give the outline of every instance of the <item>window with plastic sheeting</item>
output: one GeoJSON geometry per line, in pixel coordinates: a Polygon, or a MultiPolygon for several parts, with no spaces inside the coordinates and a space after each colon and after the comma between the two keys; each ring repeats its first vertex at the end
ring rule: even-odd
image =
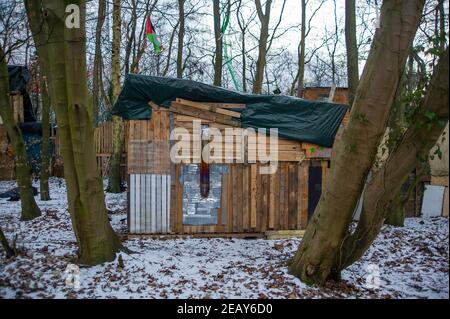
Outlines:
{"type": "Polygon", "coordinates": [[[183,186],[183,224],[188,225],[214,225],[218,224],[218,210],[221,203],[222,175],[228,173],[228,165],[211,164],[209,168],[210,190],[207,197],[202,197],[200,189],[200,164],[189,164],[183,166],[181,178],[181,182],[183,186]]]}

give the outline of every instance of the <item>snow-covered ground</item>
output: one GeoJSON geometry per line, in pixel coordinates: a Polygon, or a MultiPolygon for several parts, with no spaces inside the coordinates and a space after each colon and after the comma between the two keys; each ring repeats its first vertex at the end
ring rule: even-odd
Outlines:
{"type": "MultiPolygon", "coordinates": [[[[80,268],[80,289],[65,286],[67,265],[76,263],[76,244],[68,215],[64,179],[51,179],[50,183],[52,200],[47,202],[37,201],[43,212],[41,217],[29,222],[19,221],[20,203],[0,199],[0,225],[11,243],[14,239],[20,251],[19,256],[6,260],[2,250],[0,254],[0,298],[331,298],[449,298],[449,227],[448,218],[437,218],[427,219],[413,218],[407,219],[405,228],[384,227],[376,242],[360,261],[343,272],[343,282],[329,283],[324,288],[308,287],[286,272],[286,263],[298,247],[299,239],[274,240],[208,239],[126,239],[126,193],[106,195],[107,206],[110,211],[111,223],[124,240],[124,245],[136,253],[129,255],[121,252],[124,268],[119,267],[118,260],[89,268],[80,268]]],[[[0,182],[0,193],[15,186],[13,182],[0,182]]]]}

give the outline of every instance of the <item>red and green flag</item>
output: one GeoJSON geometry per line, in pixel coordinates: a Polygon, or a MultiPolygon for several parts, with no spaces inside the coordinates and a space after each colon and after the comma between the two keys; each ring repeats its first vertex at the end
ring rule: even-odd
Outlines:
{"type": "Polygon", "coordinates": [[[160,54],[161,51],[154,28],[149,16],[147,16],[146,25],[146,34],[148,41],[152,43],[153,45],[154,50],[155,54],[160,54]]]}

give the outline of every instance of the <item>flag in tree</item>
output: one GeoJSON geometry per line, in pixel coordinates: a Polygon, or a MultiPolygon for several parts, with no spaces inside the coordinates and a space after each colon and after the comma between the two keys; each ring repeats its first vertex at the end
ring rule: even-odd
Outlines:
{"type": "Polygon", "coordinates": [[[150,18],[151,17],[147,16],[146,25],[146,34],[148,41],[152,43],[153,45],[154,50],[155,54],[160,54],[161,50],[158,42],[157,37],[155,33],[153,25],[150,20],[150,18]]]}

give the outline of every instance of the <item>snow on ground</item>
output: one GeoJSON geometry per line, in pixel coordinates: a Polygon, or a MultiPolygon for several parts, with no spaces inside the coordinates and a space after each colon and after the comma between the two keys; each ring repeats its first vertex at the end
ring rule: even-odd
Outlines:
{"type": "MultiPolygon", "coordinates": [[[[136,253],[129,255],[121,252],[124,268],[119,267],[118,260],[93,267],[80,269],[80,289],[74,289],[65,285],[66,267],[72,263],[76,264],[76,244],[68,215],[64,180],[52,178],[50,182],[52,200],[47,202],[37,201],[43,212],[41,217],[29,222],[20,222],[20,203],[0,199],[0,225],[11,243],[14,239],[20,251],[19,256],[6,260],[5,255],[0,251],[0,298],[449,298],[449,223],[447,218],[437,218],[427,219],[413,218],[407,219],[405,228],[384,227],[380,236],[361,260],[343,272],[343,280],[338,283],[328,283],[324,288],[308,287],[286,272],[286,263],[293,255],[299,243],[299,239],[274,240],[214,239],[126,239],[126,193],[116,194],[105,194],[112,224],[124,241],[124,245],[136,253]]],[[[0,193],[15,186],[14,182],[0,182],[0,193]]]]}

